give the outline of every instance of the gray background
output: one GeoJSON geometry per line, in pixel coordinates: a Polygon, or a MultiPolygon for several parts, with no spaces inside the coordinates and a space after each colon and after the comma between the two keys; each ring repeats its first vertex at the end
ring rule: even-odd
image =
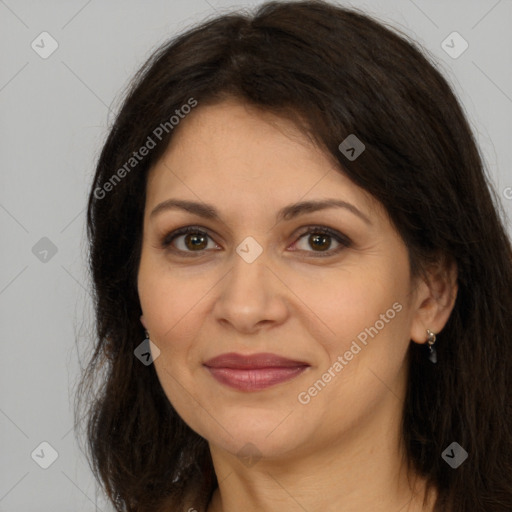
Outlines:
{"type": "MultiPolygon", "coordinates": [[[[2,328],[0,387],[0,512],[71,511],[111,510],[101,496],[73,433],[72,397],[80,371],[88,359],[87,336],[92,327],[92,311],[86,267],[85,204],[97,156],[120,97],[123,88],[148,55],[167,38],[204,18],[236,7],[250,7],[262,2],[229,3],[220,0],[126,1],[56,1],[0,0],[0,41],[3,55],[0,73],[0,132],[1,162],[0,221],[2,241],[0,272],[0,305],[2,328]],[[45,60],[30,46],[44,30],[50,33],[60,46],[45,60]],[[35,461],[50,461],[50,450],[40,444],[47,441],[59,455],[46,470],[35,461]]],[[[511,217],[512,207],[512,121],[512,0],[368,0],[338,3],[364,8],[368,13],[403,30],[428,49],[462,101],[507,216],[511,217]],[[470,44],[467,50],[455,60],[440,45],[455,30],[470,44]]]]}

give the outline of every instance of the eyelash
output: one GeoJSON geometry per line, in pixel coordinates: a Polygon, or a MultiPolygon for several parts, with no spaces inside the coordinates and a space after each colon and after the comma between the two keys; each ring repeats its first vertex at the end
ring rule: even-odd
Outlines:
{"type": "MultiPolygon", "coordinates": [[[[312,257],[326,257],[335,255],[342,251],[342,250],[351,246],[352,242],[349,238],[334,230],[324,226],[309,226],[306,231],[300,233],[297,241],[306,235],[313,234],[323,234],[333,238],[340,244],[339,248],[322,252],[322,250],[312,257]]],[[[165,235],[164,236],[161,241],[161,247],[170,251],[182,254],[187,254],[187,257],[197,257],[207,250],[203,249],[198,251],[184,251],[179,249],[173,248],[171,244],[177,238],[182,235],[191,234],[197,234],[206,236],[211,239],[209,234],[198,226],[188,226],[174,231],[165,235]],[[197,255],[193,255],[194,252],[198,253],[197,255]]],[[[298,252],[311,252],[315,253],[317,251],[304,251],[298,250],[298,252]]]]}

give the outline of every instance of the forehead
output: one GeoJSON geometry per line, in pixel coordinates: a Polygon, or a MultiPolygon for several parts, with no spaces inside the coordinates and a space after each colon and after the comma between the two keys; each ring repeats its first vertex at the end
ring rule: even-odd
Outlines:
{"type": "Polygon", "coordinates": [[[375,201],[363,190],[346,177],[332,156],[319,148],[289,120],[232,99],[218,104],[198,107],[183,120],[162,157],[151,170],[148,178],[147,203],[153,205],[170,197],[177,197],[216,204],[218,208],[240,212],[249,209],[254,212],[263,209],[278,210],[282,205],[303,200],[335,197],[355,203],[362,209],[368,210],[375,207],[375,201]]]}

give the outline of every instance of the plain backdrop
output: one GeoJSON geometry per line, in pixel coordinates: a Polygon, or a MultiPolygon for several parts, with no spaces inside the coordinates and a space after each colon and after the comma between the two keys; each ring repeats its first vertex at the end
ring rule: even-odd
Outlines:
{"type": "MultiPolygon", "coordinates": [[[[193,0],[110,1],[90,0],[57,1],[0,0],[0,39],[2,54],[0,73],[0,136],[1,160],[0,219],[1,232],[0,303],[2,335],[0,381],[0,512],[87,512],[112,510],[101,495],[74,436],[72,407],[74,387],[86,362],[87,334],[92,328],[91,293],[86,269],[85,206],[96,160],[123,88],[144,60],[164,41],[202,19],[235,8],[250,8],[262,2],[253,1],[193,0]],[[43,58],[57,44],[57,50],[43,58]]],[[[356,0],[339,4],[357,7],[411,35],[433,56],[463,104],[506,214],[512,218],[512,30],[512,0],[356,0]],[[455,59],[443,49],[443,43],[455,30],[459,35],[450,45],[462,50],[465,40],[469,47],[455,59]]]]}

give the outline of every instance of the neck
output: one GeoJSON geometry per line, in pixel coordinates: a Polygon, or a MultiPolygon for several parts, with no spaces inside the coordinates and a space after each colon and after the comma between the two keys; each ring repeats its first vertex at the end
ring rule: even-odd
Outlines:
{"type": "MultiPolygon", "coordinates": [[[[310,445],[299,447],[291,454],[277,458],[262,458],[250,467],[246,467],[235,456],[218,446],[210,444],[210,450],[219,485],[214,494],[206,512],[232,512],[243,510],[247,512],[293,510],[317,510],[343,512],[359,512],[367,510],[374,512],[432,512],[435,495],[430,497],[423,507],[426,480],[407,471],[399,417],[388,404],[372,412],[366,423],[359,423],[343,435],[341,439],[315,440],[310,445]]],[[[389,393],[389,399],[398,402],[393,394],[389,393]]]]}

